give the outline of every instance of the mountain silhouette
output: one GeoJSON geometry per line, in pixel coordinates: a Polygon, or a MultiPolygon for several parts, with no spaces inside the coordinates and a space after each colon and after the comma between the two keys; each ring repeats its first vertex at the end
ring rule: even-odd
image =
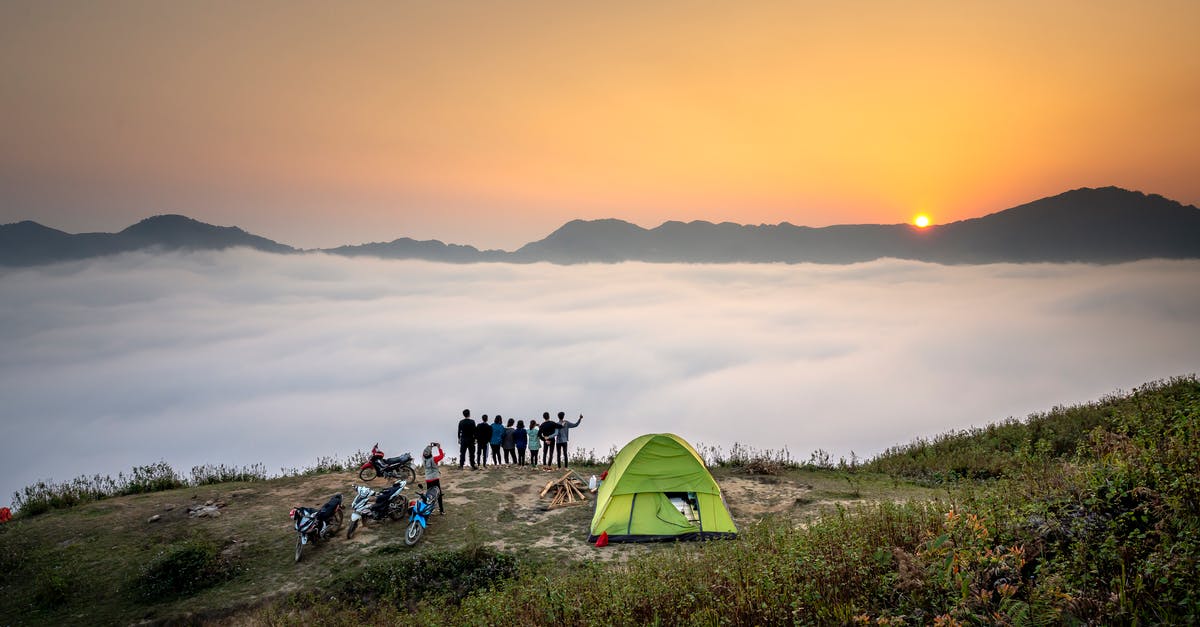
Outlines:
{"type": "Polygon", "coordinates": [[[668,222],[650,230],[620,220],[571,221],[541,241],[528,244],[512,254],[517,261],[545,260],[560,263],[638,261],[665,262],[781,262],[852,263],[884,258],[910,259],[948,264],[1007,262],[1079,262],[1110,263],[1149,258],[1200,258],[1200,209],[1157,196],[1110,187],[1101,189],[1081,188],[982,217],[921,229],[908,225],[843,225],[815,228],[786,224],[757,226],[703,222],[668,222]]]}
{"type": "Polygon", "coordinates": [[[293,252],[293,248],[256,235],[250,234],[237,227],[224,227],[211,225],[180,215],[159,215],[141,221],[117,233],[92,233],[70,234],[29,221],[0,226],[0,265],[25,266],[95,257],[145,249],[166,250],[199,250],[244,247],[275,253],[293,252]]]}
{"type": "Polygon", "coordinates": [[[322,251],[345,256],[368,256],[395,259],[418,259],[454,263],[465,263],[485,261],[504,261],[508,253],[494,250],[482,251],[470,245],[446,244],[438,240],[416,240],[409,238],[401,238],[385,243],[372,243],[357,245],[347,245],[322,251]]]}
{"type": "MultiPolygon", "coordinates": [[[[472,246],[400,238],[392,241],[323,249],[328,254],[465,263],[492,261],[572,263],[609,263],[625,261],[712,263],[746,262],[751,263],[777,262],[852,263],[884,258],[908,259],[948,264],[970,264],[1004,262],[1067,262],[1112,263],[1151,258],[1200,258],[1200,209],[1151,194],[1111,187],[1076,189],[985,216],[921,229],[908,225],[843,225],[815,228],[784,223],[773,225],[668,221],[650,230],[618,219],[572,220],[541,240],[530,243],[513,252],[478,249],[472,246]]],[[[118,233],[70,234],[29,221],[0,226],[0,265],[24,266],[87,258],[138,250],[206,250],[245,247],[273,253],[300,252],[291,247],[232,227],[213,226],[179,215],[160,215],[142,221],[118,233]]]]}

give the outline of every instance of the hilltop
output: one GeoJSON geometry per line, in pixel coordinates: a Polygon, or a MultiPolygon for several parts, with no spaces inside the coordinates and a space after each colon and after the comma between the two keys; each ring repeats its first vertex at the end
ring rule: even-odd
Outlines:
{"type": "MultiPolygon", "coordinates": [[[[1080,188],[978,218],[920,229],[909,225],[843,225],[815,228],[784,223],[773,225],[670,221],[650,230],[618,219],[572,220],[546,237],[513,251],[480,250],[472,246],[406,238],[324,249],[329,254],[460,263],[493,262],[610,263],[627,261],[702,263],[855,263],[889,257],[949,264],[970,264],[1008,262],[1064,262],[1115,263],[1152,258],[1200,258],[1200,209],[1155,195],[1109,187],[1100,189],[1080,188]]],[[[181,216],[151,217],[119,233],[68,234],[29,221],[0,226],[0,265],[23,266],[81,259],[145,249],[172,250],[204,250],[243,247],[275,253],[294,253],[298,249],[231,227],[212,226],[181,216]]]]}
{"type": "MultiPolygon", "coordinates": [[[[15,520],[0,527],[0,616],[23,616],[29,623],[158,621],[186,617],[209,620],[250,610],[308,592],[338,588],[368,567],[482,546],[502,554],[559,564],[622,561],[666,548],[662,546],[628,546],[601,550],[585,542],[592,509],[587,504],[550,510],[538,494],[547,481],[563,476],[560,470],[501,467],[472,471],[447,462],[443,466],[447,515],[434,517],[424,538],[413,549],[403,545],[403,522],[369,522],[347,541],[344,526],[338,537],[309,547],[299,565],[292,562],[295,537],[287,511],[294,506],[318,506],[335,493],[342,493],[347,506],[352,496],[351,484],[361,484],[354,469],[267,480],[228,482],[111,498],[15,520]],[[138,575],[168,552],[199,542],[213,549],[233,570],[231,578],[196,594],[152,603],[137,599],[138,575]],[[218,517],[190,518],[188,508],[205,504],[220,505],[218,517]]],[[[727,469],[716,470],[737,525],[750,525],[767,515],[801,516],[834,504],[897,497],[928,497],[934,490],[914,485],[897,486],[880,478],[849,479],[836,473],[794,470],[785,476],[746,475],[727,469]]],[[[580,466],[575,470],[585,476],[604,472],[601,466],[580,466]]],[[[372,482],[378,490],[385,481],[372,482]]]]}
{"type": "MultiPolygon", "coordinates": [[[[448,515],[435,518],[421,545],[405,548],[396,523],[372,524],[348,541],[342,536],[310,548],[301,564],[292,563],[293,534],[286,512],[292,505],[317,505],[355,479],[340,466],[282,479],[218,483],[105,499],[0,524],[0,614],[17,623],[212,622],[223,624],[502,624],[518,617],[531,624],[856,624],[1189,623],[1200,618],[1200,480],[1200,382],[1194,376],[1150,384],[1096,401],[901,445],[862,465],[814,457],[802,465],[784,453],[710,450],[705,453],[740,530],[738,540],[672,545],[615,545],[600,549],[583,541],[590,512],[585,506],[546,511],[535,494],[557,472],[502,467],[474,472],[445,465],[448,515]],[[162,572],[209,574],[198,590],[163,595],[162,572]],[[218,518],[189,518],[188,504],[224,504],[218,518]]],[[[604,468],[593,461],[578,471],[586,475],[604,468]]]]}

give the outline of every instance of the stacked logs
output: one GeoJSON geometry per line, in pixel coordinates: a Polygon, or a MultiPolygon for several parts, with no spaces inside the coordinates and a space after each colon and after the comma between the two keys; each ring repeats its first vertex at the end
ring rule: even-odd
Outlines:
{"type": "Polygon", "coordinates": [[[586,491],[586,483],[575,471],[569,471],[559,479],[548,482],[538,497],[544,498],[549,493],[554,494],[548,509],[581,503],[587,500],[586,491]]]}

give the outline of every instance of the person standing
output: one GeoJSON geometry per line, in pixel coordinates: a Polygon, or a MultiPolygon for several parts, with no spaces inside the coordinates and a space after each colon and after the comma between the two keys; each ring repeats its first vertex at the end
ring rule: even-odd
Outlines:
{"type": "Polygon", "coordinates": [[[502,423],[502,415],[496,415],[492,427],[492,433],[490,441],[491,453],[494,465],[500,465],[502,461],[501,456],[501,445],[505,428],[502,423]]]}
{"type": "Polygon", "coordinates": [[[564,468],[568,467],[568,449],[569,430],[579,426],[583,418],[582,414],[579,415],[579,419],[573,423],[566,422],[564,412],[560,411],[558,414],[559,423],[556,435],[557,461],[558,466],[564,468]]]}
{"type": "Polygon", "coordinates": [[[488,450],[492,432],[491,426],[488,421],[488,415],[482,415],[480,423],[475,426],[475,439],[477,447],[477,456],[480,465],[486,467],[488,456],[488,450]]]}
{"type": "Polygon", "coordinates": [[[555,447],[555,434],[559,426],[550,420],[549,412],[543,412],[543,421],[538,430],[538,436],[542,444],[543,455],[542,464],[547,466],[552,464],[555,447]]]}
{"type": "Polygon", "coordinates": [[[536,420],[531,419],[527,434],[528,449],[529,453],[530,465],[535,468],[539,465],[539,452],[541,448],[541,442],[538,431],[536,420]]]}
{"type": "Polygon", "coordinates": [[[515,449],[515,429],[514,427],[515,419],[509,418],[502,438],[502,446],[504,453],[505,464],[515,464],[516,460],[515,449]]]}
{"type": "Polygon", "coordinates": [[[526,458],[526,450],[528,443],[528,433],[525,428],[524,420],[518,420],[516,426],[514,437],[514,443],[519,466],[524,466],[526,458]]]}
{"type": "Polygon", "coordinates": [[[475,422],[470,417],[470,410],[465,408],[462,412],[463,417],[458,424],[458,439],[460,447],[460,470],[464,468],[464,464],[469,459],[472,470],[477,470],[475,451],[475,422]]]}
{"type": "Polygon", "coordinates": [[[436,485],[438,488],[438,499],[439,515],[444,515],[443,496],[444,492],[440,485],[440,471],[438,464],[444,457],[444,453],[441,448],[439,443],[433,442],[423,450],[424,480],[425,478],[426,492],[436,485]],[[433,456],[432,449],[437,447],[437,454],[433,456]]]}

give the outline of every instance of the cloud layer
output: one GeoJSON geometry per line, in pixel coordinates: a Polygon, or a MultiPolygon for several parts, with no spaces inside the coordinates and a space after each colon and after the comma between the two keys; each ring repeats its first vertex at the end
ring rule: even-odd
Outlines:
{"type": "Polygon", "coordinates": [[[235,251],[161,256],[133,254],[97,262],[6,272],[0,278],[0,498],[40,478],[64,480],[83,473],[112,473],[162,458],[184,472],[196,463],[266,464],[270,471],[381,444],[389,454],[419,450],[428,440],[452,441],[460,409],[529,420],[547,411],[587,416],[572,445],[604,452],[644,432],[672,431],[695,443],[787,448],[803,459],[814,449],[865,456],[910,439],[1100,397],[1153,379],[1200,371],[1200,262],[1145,262],[1116,266],[1058,265],[943,266],[895,260],[845,266],[787,265],[459,265],[235,251]]]}

